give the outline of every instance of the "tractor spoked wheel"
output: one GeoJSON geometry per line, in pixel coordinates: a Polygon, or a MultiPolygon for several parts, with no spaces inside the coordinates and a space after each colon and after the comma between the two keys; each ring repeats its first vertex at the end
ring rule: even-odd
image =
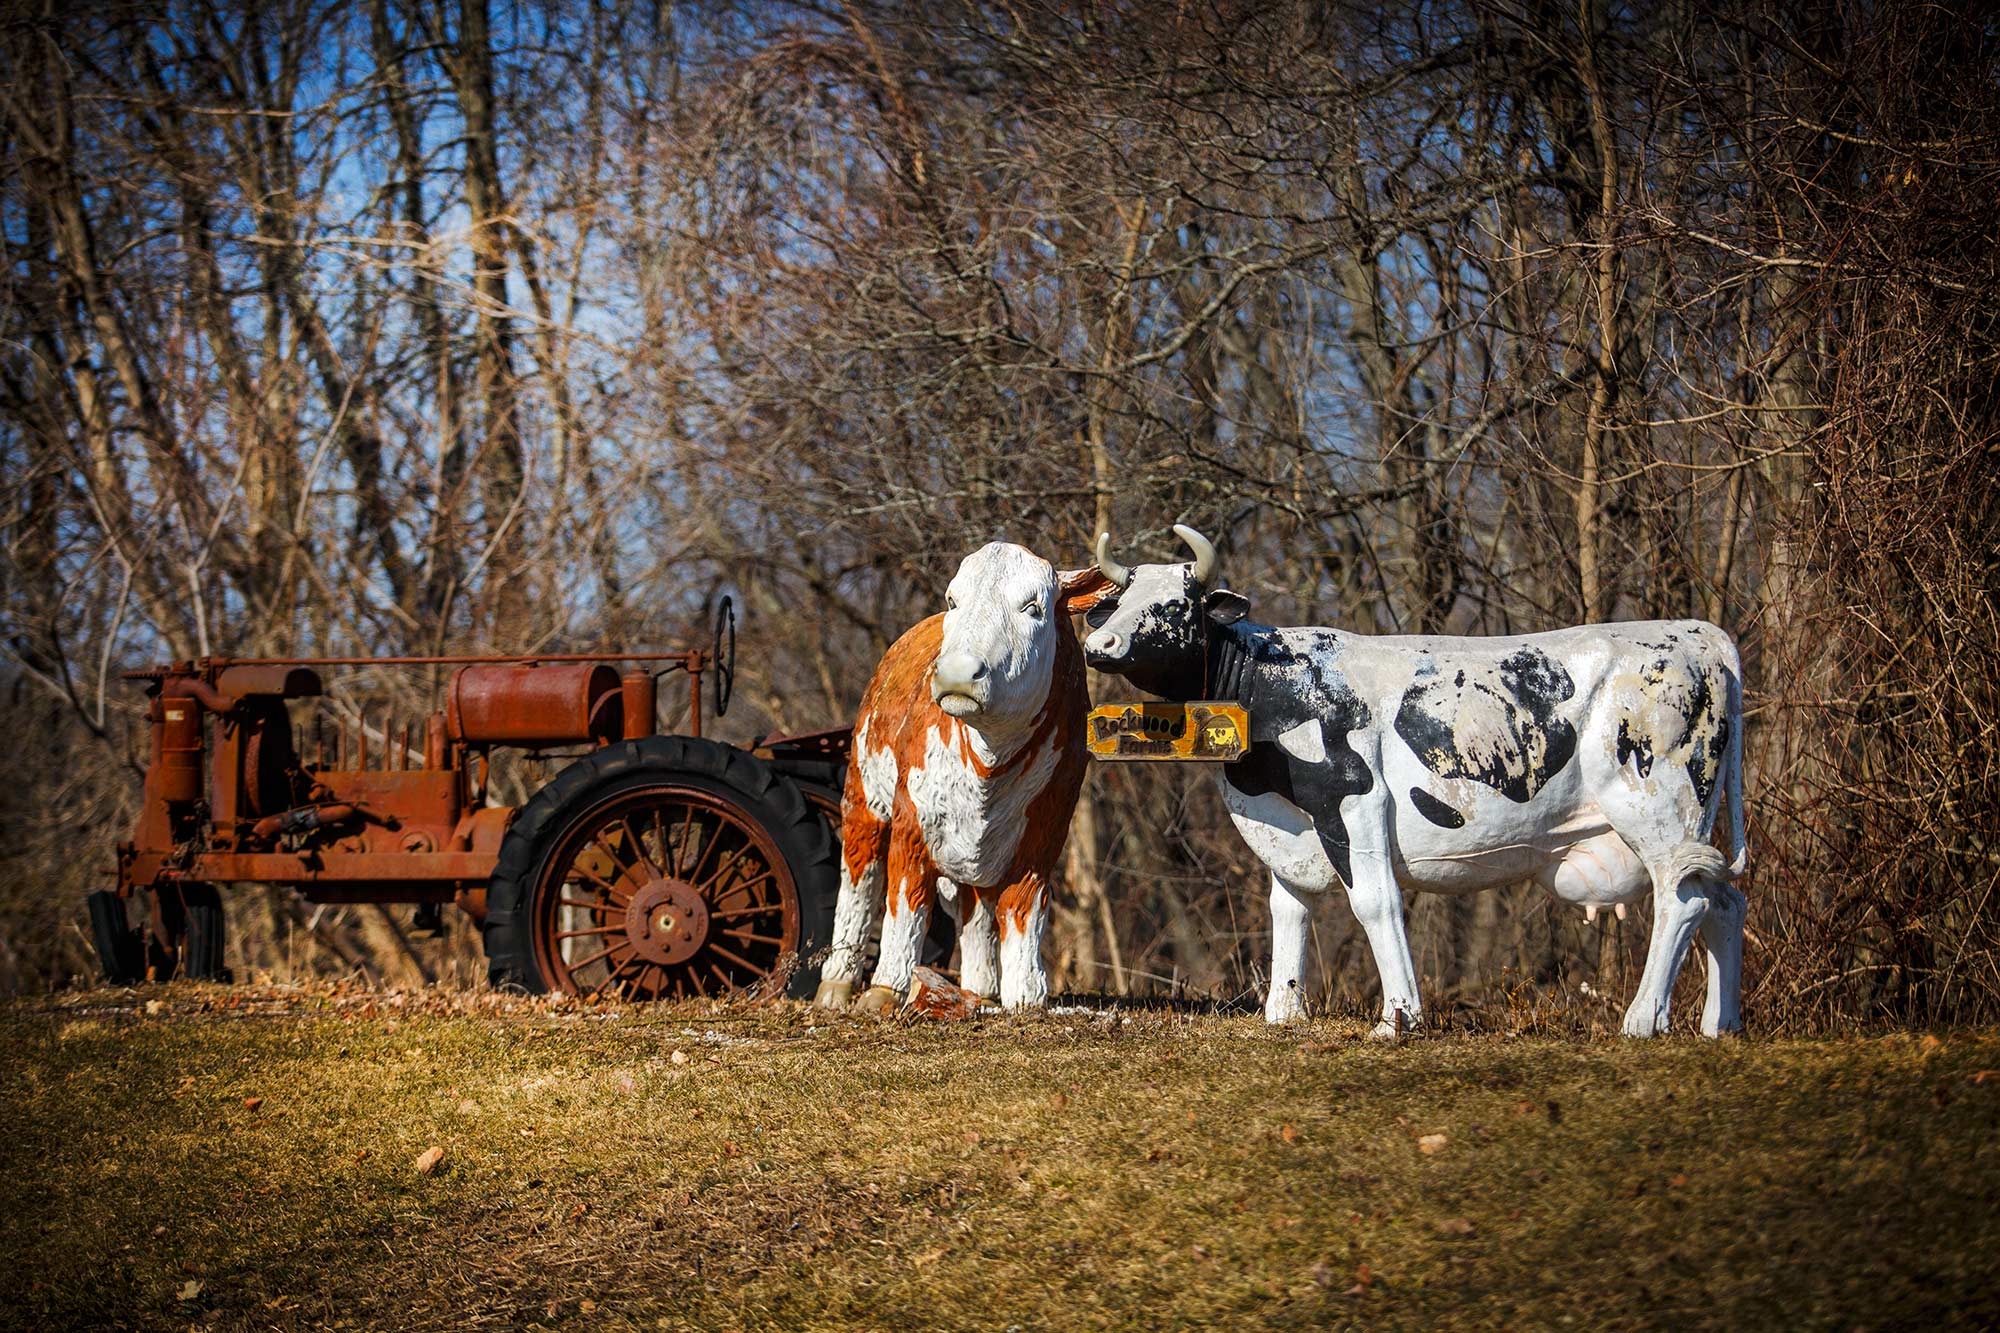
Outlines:
{"type": "Polygon", "coordinates": [[[637,1000],[716,997],[755,986],[809,994],[817,976],[809,961],[826,944],[837,881],[835,854],[823,823],[787,778],[741,750],[688,738],[658,737],[608,747],[570,766],[530,801],[506,837],[490,889],[487,923],[489,966],[495,984],[637,1000]]]}
{"type": "Polygon", "coordinates": [[[546,860],[534,896],[532,936],[536,966],[553,987],[575,993],[607,993],[637,999],[706,997],[769,981],[800,935],[800,911],[795,881],[770,836],[719,795],[680,779],[631,790],[603,804],[572,825],[546,860]]]}

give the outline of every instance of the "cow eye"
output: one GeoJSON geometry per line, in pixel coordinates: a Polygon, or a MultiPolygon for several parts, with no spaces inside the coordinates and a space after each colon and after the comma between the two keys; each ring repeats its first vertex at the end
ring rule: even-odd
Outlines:
{"type": "Polygon", "coordinates": [[[947,593],[946,602],[946,607],[947,611],[953,610],[957,609],[957,600],[951,595],[947,593]]]}
{"type": "Polygon", "coordinates": [[[1117,610],[1118,602],[1114,597],[1098,601],[1083,617],[1087,626],[1093,629],[1101,628],[1117,610]]]}
{"type": "Polygon", "coordinates": [[[1042,604],[1040,598],[1033,598],[1023,603],[1019,609],[1023,613],[1038,619],[1042,617],[1042,604]]]}

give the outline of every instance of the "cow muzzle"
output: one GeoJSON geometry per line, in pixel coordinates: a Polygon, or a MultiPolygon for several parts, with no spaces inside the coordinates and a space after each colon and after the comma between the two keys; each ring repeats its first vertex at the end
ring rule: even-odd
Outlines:
{"type": "Polygon", "coordinates": [[[1099,667],[1122,663],[1126,656],[1129,645],[1125,637],[1108,629],[1097,629],[1089,634],[1084,641],[1086,661],[1090,666],[1099,667]]]}
{"type": "Polygon", "coordinates": [[[964,718],[975,716],[985,710],[990,699],[991,689],[990,670],[986,663],[970,653],[956,652],[941,655],[934,668],[931,684],[932,700],[944,711],[953,717],[964,718]]]}

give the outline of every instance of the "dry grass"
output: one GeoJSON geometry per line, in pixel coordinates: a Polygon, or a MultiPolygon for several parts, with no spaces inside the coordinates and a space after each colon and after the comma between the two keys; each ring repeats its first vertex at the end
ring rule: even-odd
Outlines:
{"type": "Polygon", "coordinates": [[[723,1012],[179,988],[84,994],[1,1010],[0,1320],[26,1327],[1024,1327],[1707,1325],[1865,1326],[2000,1319],[1990,1260],[2000,1239],[2000,1073],[1993,1036],[1706,1044],[1449,1037],[1384,1047],[1338,1019],[1279,1034],[1255,1019],[1127,1010],[935,1027],[830,1020],[796,1007],[723,1012]],[[434,1177],[412,1167],[431,1144],[449,1151],[434,1177]]]}

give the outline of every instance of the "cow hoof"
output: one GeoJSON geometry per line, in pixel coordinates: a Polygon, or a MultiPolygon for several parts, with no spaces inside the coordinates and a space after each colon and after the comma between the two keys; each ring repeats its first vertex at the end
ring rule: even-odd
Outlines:
{"type": "Polygon", "coordinates": [[[903,997],[898,991],[888,986],[874,985],[867,988],[854,1003],[852,1007],[856,1014],[878,1017],[892,1016],[900,1006],[903,997]]]}
{"type": "Polygon", "coordinates": [[[1268,1025],[1281,1025],[1305,1021],[1307,1017],[1304,1003],[1294,995],[1284,998],[1284,1002],[1278,1002],[1281,997],[1274,997],[1273,1002],[1267,1002],[1265,1018],[1268,1025]]]}
{"type": "Polygon", "coordinates": [[[1631,1012],[1627,1014],[1621,1027],[1622,1034],[1627,1037],[1641,1039],[1649,1039],[1667,1032],[1667,1024],[1664,1018],[1648,1013],[1631,1012]]]}
{"type": "Polygon", "coordinates": [[[821,981],[814,996],[814,1004],[821,1008],[838,1011],[849,1007],[853,999],[854,981],[828,978],[821,981]]]}
{"type": "Polygon", "coordinates": [[[1420,1028],[1420,1018],[1412,1015],[1407,1011],[1398,1011],[1395,1015],[1381,1019],[1371,1030],[1370,1037],[1379,1040],[1396,1041],[1416,1034],[1420,1028]]]}

